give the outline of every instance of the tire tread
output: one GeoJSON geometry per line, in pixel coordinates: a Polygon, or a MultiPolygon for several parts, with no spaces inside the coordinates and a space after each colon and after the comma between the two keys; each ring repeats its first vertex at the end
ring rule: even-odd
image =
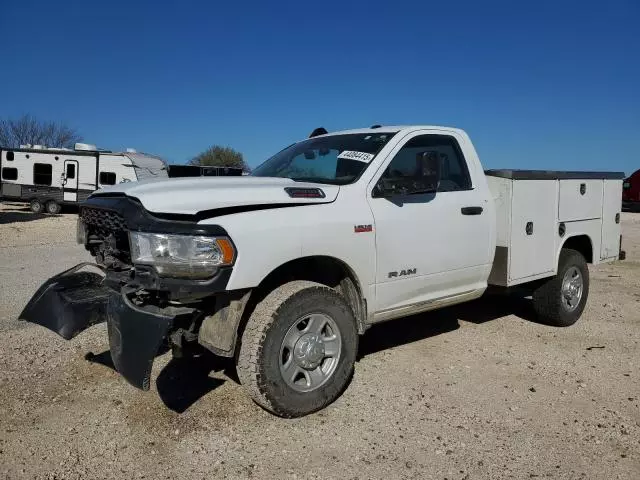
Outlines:
{"type": "Polygon", "coordinates": [[[321,290],[323,294],[335,297],[339,301],[345,302],[336,291],[324,285],[309,281],[298,280],[287,283],[270,292],[262,301],[257,304],[248,321],[241,338],[241,343],[237,360],[236,367],[239,380],[254,401],[261,406],[277,415],[284,417],[290,417],[297,416],[295,412],[284,410],[272,402],[266,394],[265,385],[268,379],[262,377],[260,370],[264,343],[268,332],[271,326],[278,317],[279,312],[290,298],[302,291],[310,289],[321,290]]]}
{"type": "Polygon", "coordinates": [[[579,252],[572,249],[563,249],[560,254],[558,269],[557,275],[546,281],[533,292],[533,303],[534,309],[541,320],[550,325],[562,327],[566,327],[574,324],[581,315],[584,309],[588,295],[589,287],[589,282],[587,265],[584,256],[579,252]],[[583,274],[583,296],[577,310],[568,314],[562,306],[560,293],[565,272],[568,267],[574,265],[581,269],[583,274]]]}

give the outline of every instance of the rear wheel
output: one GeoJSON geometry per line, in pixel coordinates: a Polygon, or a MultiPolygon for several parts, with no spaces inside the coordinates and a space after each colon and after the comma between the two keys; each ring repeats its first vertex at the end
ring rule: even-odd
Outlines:
{"type": "Polygon", "coordinates": [[[33,213],[42,213],[44,209],[44,206],[42,202],[38,199],[32,199],[30,202],[30,208],[33,213]]]}
{"type": "Polygon", "coordinates": [[[248,322],[242,336],[237,362],[238,377],[255,402],[275,414],[284,417],[299,417],[321,409],[335,400],[343,391],[352,373],[357,351],[358,339],[354,314],[344,298],[332,289],[317,283],[305,281],[294,281],[277,288],[257,305],[248,322]]]}
{"type": "Polygon", "coordinates": [[[61,206],[56,202],[52,200],[51,200],[46,203],[46,209],[47,213],[52,214],[56,214],[60,213],[61,210],[61,206]]]}
{"type": "Polygon", "coordinates": [[[589,274],[587,264],[584,257],[580,252],[570,249],[562,249],[560,256],[557,275],[544,283],[533,292],[533,305],[540,319],[547,324],[563,327],[573,325],[580,317],[585,307],[589,290],[589,274]]]}

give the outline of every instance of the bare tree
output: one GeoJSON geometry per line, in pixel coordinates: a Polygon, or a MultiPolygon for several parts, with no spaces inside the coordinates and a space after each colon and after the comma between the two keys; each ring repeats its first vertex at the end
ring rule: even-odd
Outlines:
{"type": "Polygon", "coordinates": [[[192,165],[205,166],[216,166],[242,168],[245,171],[249,171],[249,167],[244,160],[243,154],[231,148],[214,145],[196,156],[188,163],[192,165]]]}
{"type": "Polygon", "coordinates": [[[31,144],[32,145],[42,145],[50,147],[57,147],[72,148],[76,142],[82,141],[82,138],[76,130],[62,123],[50,121],[42,121],[37,119],[30,115],[25,115],[16,119],[4,119],[0,120],[0,146],[12,148],[17,148],[21,145],[31,144]]]}

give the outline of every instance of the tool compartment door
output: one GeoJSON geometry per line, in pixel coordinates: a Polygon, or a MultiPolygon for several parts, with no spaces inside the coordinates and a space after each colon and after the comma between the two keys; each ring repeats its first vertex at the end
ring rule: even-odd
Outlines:
{"type": "Polygon", "coordinates": [[[557,188],[558,182],[554,180],[514,180],[513,185],[510,234],[508,279],[510,283],[518,283],[526,278],[555,271],[555,247],[557,199],[557,188]]]}
{"type": "Polygon", "coordinates": [[[602,230],[600,259],[602,260],[617,257],[619,253],[620,245],[621,226],[620,222],[622,183],[620,180],[604,180],[604,193],[602,205],[602,230]]]}
{"type": "Polygon", "coordinates": [[[558,218],[560,222],[566,222],[601,218],[602,212],[603,184],[603,180],[570,179],[572,180],[560,180],[559,195],[559,203],[558,218]]]}

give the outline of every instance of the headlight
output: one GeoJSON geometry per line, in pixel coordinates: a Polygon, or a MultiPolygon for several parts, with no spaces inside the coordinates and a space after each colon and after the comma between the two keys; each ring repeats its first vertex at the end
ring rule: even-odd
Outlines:
{"type": "Polygon", "coordinates": [[[224,237],[214,237],[130,232],[131,256],[133,264],[144,264],[153,266],[160,276],[182,278],[207,278],[212,276],[218,267],[232,264],[235,257],[235,250],[230,240],[224,237]]]}

